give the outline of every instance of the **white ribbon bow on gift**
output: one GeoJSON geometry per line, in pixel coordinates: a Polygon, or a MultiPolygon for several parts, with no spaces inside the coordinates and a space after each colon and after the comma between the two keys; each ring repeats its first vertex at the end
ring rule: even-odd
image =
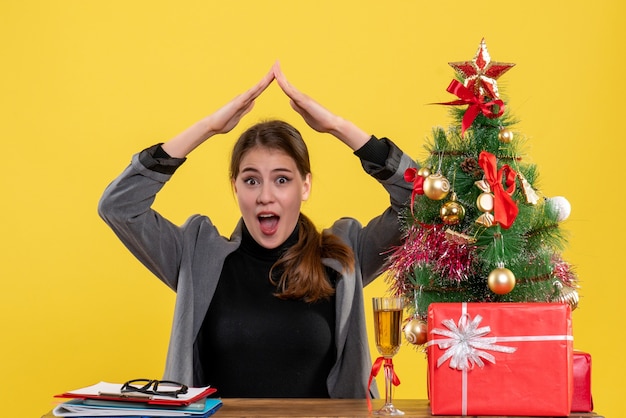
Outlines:
{"type": "Polygon", "coordinates": [[[472,321],[469,314],[465,313],[459,318],[458,325],[451,319],[442,320],[442,323],[447,329],[434,328],[431,333],[448,337],[429,341],[428,345],[438,345],[439,349],[446,350],[444,354],[440,356],[437,362],[437,367],[441,366],[446,360],[450,359],[449,367],[455,369],[462,371],[467,371],[472,369],[476,365],[482,368],[484,365],[483,359],[491,363],[496,364],[495,357],[490,353],[485,350],[507,353],[512,353],[516,351],[515,347],[496,345],[497,337],[484,337],[492,331],[489,326],[478,327],[483,318],[477,314],[472,321]]]}

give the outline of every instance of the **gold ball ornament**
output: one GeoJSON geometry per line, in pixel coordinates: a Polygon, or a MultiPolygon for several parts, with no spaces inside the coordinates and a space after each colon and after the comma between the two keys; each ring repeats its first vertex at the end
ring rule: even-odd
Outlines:
{"type": "Polygon", "coordinates": [[[488,277],[488,285],[491,291],[496,294],[501,295],[507,294],[512,291],[516,283],[516,279],[513,273],[509,269],[502,267],[498,267],[491,272],[488,277]]]}
{"type": "Polygon", "coordinates": [[[513,139],[514,135],[512,131],[506,128],[501,128],[498,134],[498,138],[500,142],[505,143],[510,143],[513,139]]]}
{"type": "Polygon", "coordinates": [[[427,177],[431,174],[431,170],[427,167],[421,167],[418,171],[418,175],[426,178],[427,177]]]}
{"type": "Polygon", "coordinates": [[[456,195],[453,191],[450,201],[446,202],[440,209],[440,216],[444,224],[449,225],[453,225],[457,224],[464,218],[465,214],[465,209],[456,199],[456,195]]]}
{"type": "Polygon", "coordinates": [[[422,320],[417,318],[413,318],[405,325],[404,330],[405,337],[408,342],[415,345],[424,345],[427,341],[427,323],[422,320]]]}
{"type": "Polygon", "coordinates": [[[429,198],[433,200],[441,200],[447,197],[450,190],[450,184],[447,178],[437,172],[436,174],[431,174],[425,178],[423,185],[423,190],[425,195],[429,198]]]}

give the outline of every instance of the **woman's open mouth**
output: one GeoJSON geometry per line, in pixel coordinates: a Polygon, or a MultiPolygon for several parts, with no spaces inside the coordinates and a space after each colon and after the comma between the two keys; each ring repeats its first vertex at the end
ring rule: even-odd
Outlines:
{"type": "Polygon", "coordinates": [[[277,230],[280,217],[274,214],[262,214],[258,216],[258,218],[261,232],[266,235],[273,235],[277,230]]]}

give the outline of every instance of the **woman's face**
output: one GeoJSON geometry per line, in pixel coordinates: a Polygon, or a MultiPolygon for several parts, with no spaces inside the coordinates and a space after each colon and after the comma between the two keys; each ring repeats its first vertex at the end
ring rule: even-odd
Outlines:
{"type": "Polygon", "coordinates": [[[255,147],[246,153],[240,163],[238,175],[233,181],[233,185],[240,209],[246,226],[257,243],[268,249],[276,248],[284,242],[294,230],[299,217],[302,202],[308,199],[311,187],[311,177],[310,172],[303,178],[299,172],[294,160],[284,152],[280,150],[255,147]]]}

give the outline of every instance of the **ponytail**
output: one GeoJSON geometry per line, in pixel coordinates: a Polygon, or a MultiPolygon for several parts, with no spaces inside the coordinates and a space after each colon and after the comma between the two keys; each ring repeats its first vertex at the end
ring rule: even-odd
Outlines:
{"type": "Polygon", "coordinates": [[[300,213],[298,242],[286,251],[279,260],[275,263],[270,272],[270,279],[278,288],[276,296],[283,299],[302,299],[307,302],[314,302],[334,295],[335,289],[326,272],[326,267],[321,263],[322,258],[330,258],[338,260],[346,271],[354,271],[354,255],[351,249],[336,236],[329,233],[320,234],[309,218],[300,213]],[[274,279],[273,271],[277,273],[278,279],[274,279]]]}

